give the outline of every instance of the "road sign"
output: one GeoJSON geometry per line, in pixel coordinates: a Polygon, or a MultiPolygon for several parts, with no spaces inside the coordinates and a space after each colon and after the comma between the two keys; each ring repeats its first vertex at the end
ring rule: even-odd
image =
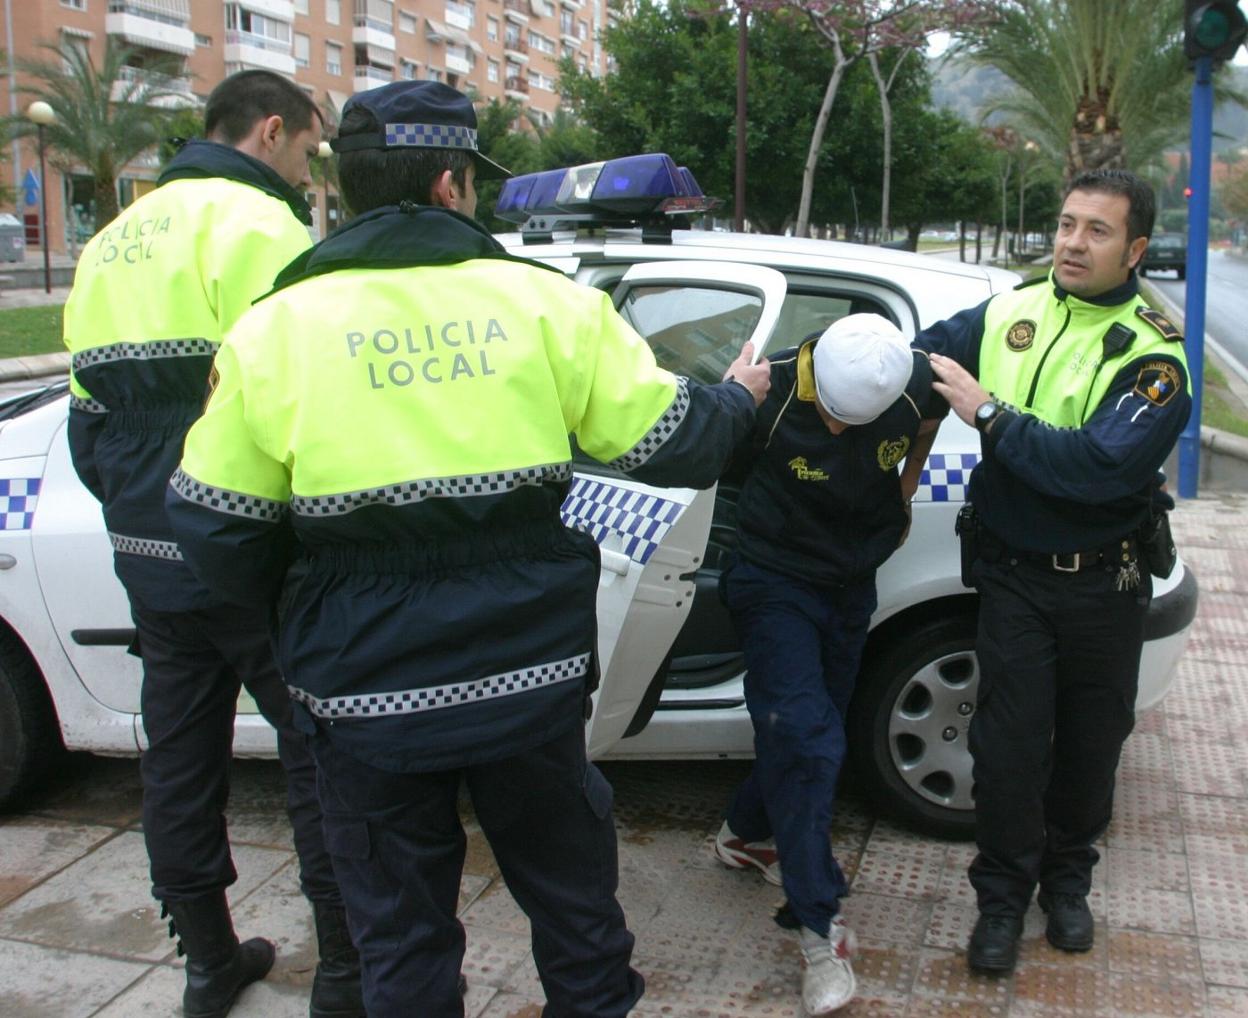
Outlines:
{"type": "Polygon", "coordinates": [[[39,199],[40,183],[38,178],[33,169],[28,169],[23,181],[22,186],[24,190],[24,203],[28,206],[33,206],[38,204],[39,199]]]}

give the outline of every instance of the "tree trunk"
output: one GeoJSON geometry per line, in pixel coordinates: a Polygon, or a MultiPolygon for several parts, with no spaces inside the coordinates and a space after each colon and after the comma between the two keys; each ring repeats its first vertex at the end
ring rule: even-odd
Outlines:
{"type": "Polygon", "coordinates": [[[966,220],[959,220],[959,249],[960,261],[965,263],[966,259],[966,220]]]}
{"type": "Polygon", "coordinates": [[[120,210],[117,195],[116,182],[111,172],[97,172],[94,180],[95,226],[96,233],[118,216],[120,210]]]}
{"type": "Polygon", "coordinates": [[[905,48],[898,58],[886,83],[880,72],[877,52],[871,51],[867,57],[880,97],[883,130],[881,224],[882,232],[891,238],[890,227],[891,153],[892,129],[891,104],[889,94],[899,68],[910,50],[905,48]]]}
{"type": "Polygon", "coordinates": [[[1002,235],[1002,228],[1000,224],[996,224],[994,228],[994,235],[991,259],[995,261],[998,257],[998,253],[1002,235]]]}
{"type": "Polygon", "coordinates": [[[808,154],[804,166],[799,209],[794,231],[795,236],[805,238],[808,234],[808,230],[813,191],[813,183],[823,139],[830,116],[831,110],[845,70],[850,61],[844,60],[838,53],[837,60],[829,80],[812,133],[808,154]]]}
{"type": "Polygon", "coordinates": [[[1065,182],[1067,186],[1081,172],[1103,168],[1125,168],[1126,163],[1124,142],[1120,122],[1108,112],[1108,88],[1102,87],[1096,96],[1085,96],[1080,99],[1073,120],[1065,170],[1065,182]]]}
{"type": "Polygon", "coordinates": [[[917,247],[921,231],[922,224],[918,223],[912,223],[907,226],[907,250],[913,252],[917,252],[917,247]]]}
{"type": "Polygon", "coordinates": [[[982,233],[983,225],[981,221],[976,221],[976,235],[975,239],[976,245],[976,256],[975,258],[976,264],[980,264],[982,260],[982,233]]]}

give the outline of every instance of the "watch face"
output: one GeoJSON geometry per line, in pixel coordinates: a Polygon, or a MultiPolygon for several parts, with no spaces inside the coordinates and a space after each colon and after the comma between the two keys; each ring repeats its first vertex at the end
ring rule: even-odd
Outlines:
{"type": "Polygon", "coordinates": [[[996,416],[1000,409],[998,405],[994,402],[985,402],[978,407],[975,414],[975,418],[976,426],[981,429],[996,416]]]}

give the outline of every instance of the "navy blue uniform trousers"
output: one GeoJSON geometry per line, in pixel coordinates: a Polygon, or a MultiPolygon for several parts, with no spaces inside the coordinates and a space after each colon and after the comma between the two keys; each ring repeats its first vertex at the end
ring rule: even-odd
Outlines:
{"type": "Polygon", "coordinates": [[[365,1007],[370,1018],[461,1018],[464,1009],[457,986],[466,939],[455,914],[467,842],[457,809],[460,784],[465,781],[479,822],[511,894],[530,919],[532,952],[547,999],[544,1018],[623,1018],[642,995],[644,980],[629,966],[634,940],[615,895],[619,880],[611,785],[586,758],[583,725],[548,743],[499,761],[433,773],[396,773],[377,769],[336,748],[331,734],[319,733],[313,740],[327,841],[343,891],[352,938],[361,955],[365,1007]]]}
{"type": "Polygon", "coordinates": [[[871,616],[877,604],[874,574],[841,587],[814,586],[740,560],[722,578],[723,595],[743,644],[747,671],[745,682],[746,701],[754,726],[756,760],[749,776],[737,790],[726,819],[732,832],[748,842],[775,837],[788,908],[802,925],[826,937],[848,884],[831,850],[829,832],[833,819],[837,784],[846,752],[845,717],[855,684],[871,616]]]}
{"type": "Polygon", "coordinates": [[[1087,896],[1098,854],[1093,845],[1110,823],[1116,771],[1122,746],[1133,726],[1144,622],[1152,583],[1146,571],[1137,589],[1116,590],[1116,565],[1065,573],[1003,553],[992,561],[978,560],[974,575],[981,599],[976,648],[980,671],[977,706],[970,728],[978,854],[968,871],[982,913],[1022,916],[1038,883],[1047,892],[1087,896]]]}
{"type": "Polygon", "coordinates": [[[325,843],[316,793],[315,767],[306,736],[293,728],[290,696],[274,660],[269,628],[253,609],[223,605],[204,610],[168,613],[132,607],[144,672],[141,694],[142,721],[149,744],[139,761],[143,787],[143,824],[155,897],[163,901],[189,899],[225,888],[237,880],[229,848],[224,811],[227,804],[236,704],[242,686],[277,732],[279,757],[287,775],[287,807],[299,861],[302,892],[312,901],[341,902],[325,843]]]}

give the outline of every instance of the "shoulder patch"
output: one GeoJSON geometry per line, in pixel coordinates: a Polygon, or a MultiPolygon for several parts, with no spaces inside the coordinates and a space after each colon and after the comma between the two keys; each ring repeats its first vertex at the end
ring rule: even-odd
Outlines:
{"type": "Polygon", "coordinates": [[[1159,407],[1167,404],[1181,388],[1182,384],[1178,368],[1168,361],[1150,360],[1142,365],[1132,392],[1159,407]]]}
{"type": "Polygon", "coordinates": [[[1026,280],[1015,285],[1014,290],[1019,290],[1042,283],[1049,281],[1049,275],[1042,275],[1026,280]]]}
{"type": "Polygon", "coordinates": [[[1160,312],[1147,306],[1141,305],[1135,309],[1135,315],[1152,326],[1166,341],[1177,341],[1181,342],[1184,338],[1182,332],[1160,312]]]}

